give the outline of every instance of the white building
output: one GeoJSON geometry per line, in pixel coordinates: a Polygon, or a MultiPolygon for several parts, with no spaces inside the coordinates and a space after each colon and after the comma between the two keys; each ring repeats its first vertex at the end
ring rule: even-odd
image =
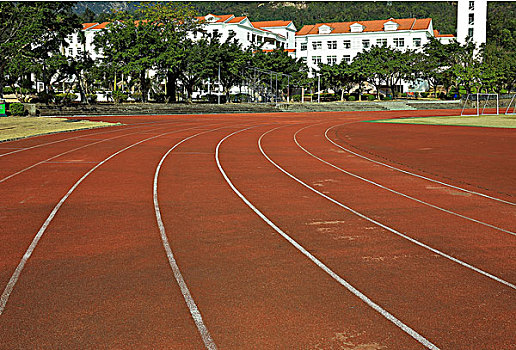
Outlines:
{"type": "Polygon", "coordinates": [[[467,39],[470,38],[478,46],[486,42],[487,7],[487,0],[458,0],[457,19],[457,40],[462,44],[466,43],[467,39]]]}

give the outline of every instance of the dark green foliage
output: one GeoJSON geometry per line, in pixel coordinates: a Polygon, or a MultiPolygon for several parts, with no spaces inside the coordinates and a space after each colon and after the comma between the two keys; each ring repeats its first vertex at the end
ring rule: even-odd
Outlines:
{"type": "MultiPolygon", "coordinates": [[[[116,104],[117,103],[121,103],[127,101],[128,97],[129,96],[121,91],[113,91],[112,96],[112,97],[116,104]]],[[[140,97],[141,99],[141,96],[140,97]]]]}
{"type": "Polygon", "coordinates": [[[9,110],[11,115],[16,116],[21,116],[25,115],[25,109],[23,104],[21,103],[11,103],[9,106],[9,110]]]}

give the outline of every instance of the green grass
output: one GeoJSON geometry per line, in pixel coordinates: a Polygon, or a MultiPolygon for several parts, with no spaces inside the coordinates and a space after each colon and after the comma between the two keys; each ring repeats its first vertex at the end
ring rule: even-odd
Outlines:
{"type": "Polygon", "coordinates": [[[13,140],[32,136],[48,134],[60,132],[111,126],[118,125],[113,123],[90,121],[85,120],[71,121],[65,118],[31,117],[2,117],[0,120],[0,142],[9,140],[13,140]]]}
{"type": "Polygon", "coordinates": [[[454,116],[432,117],[424,117],[404,118],[380,120],[371,121],[371,122],[384,123],[412,124],[433,125],[462,126],[487,127],[498,128],[516,128],[516,115],[505,115],[500,115],[469,116],[454,116]]]}

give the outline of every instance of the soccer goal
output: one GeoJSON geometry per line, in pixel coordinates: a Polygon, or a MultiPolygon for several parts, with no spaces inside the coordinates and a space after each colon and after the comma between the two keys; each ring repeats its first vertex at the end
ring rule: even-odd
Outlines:
{"type": "Polygon", "coordinates": [[[499,115],[499,98],[498,94],[478,93],[476,94],[469,94],[461,100],[461,116],[468,116],[491,115],[499,115]]]}
{"type": "Polygon", "coordinates": [[[514,94],[510,99],[510,100],[505,111],[505,115],[516,115],[516,94],[514,94]]]}

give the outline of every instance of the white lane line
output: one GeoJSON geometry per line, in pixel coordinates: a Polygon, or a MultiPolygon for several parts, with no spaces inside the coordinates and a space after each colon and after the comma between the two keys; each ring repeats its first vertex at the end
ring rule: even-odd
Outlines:
{"type": "MultiPolygon", "coordinates": [[[[67,154],[93,145],[112,140],[126,136],[140,133],[138,132],[132,132],[134,133],[129,133],[106,139],[84,145],[67,151],[51,157],[20,170],[10,175],[0,179],[0,183],[4,182],[9,179],[14,177],[39,165],[45,163],[63,163],[63,162],[50,162],[52,160],[67,154]]],[[[86,162],[80,162],[80,164],[84,164],[86,162]]],[[[140,127],[135,127],[136,129],[140,127]]],[[[64,162],[65,163],[69,162],[64,162]]]]}
{"type": "MultiPolygon", "coordinates": [[[[121,130],[117,128],[116,130],[111,130],[97,133],[93,132],[86,135],[82,135],[58,140],[40,144],[32,146],[1,154],[0,153],[0,157],[2,157],[20,152],[49,145],[62,142],[86,137],[96,135],[106,134],[116,132],[121,130]]],[[[127,127],[126,129],[136,128],[129,126],[135,124],[123,125],[117,125],[115,124],[109,127],[127,127]]],[[[54,134],[50,134],[46,135],[36,135],[39,136],[43,136],[56,135],[54,134]]],[[[20,140],[15,140],[11,142],[26,140],[24,138],[20,140]]],[[[78,131],[83,131],[89,129],[83,129],[81,130],[75,130],[78,131]]],[[[146,123],[134,123],[137,124],[148,124],[146,123]]],[[[162,124],[173,124],[171,123],[159,123],[162,124]]],[[[89,130],[100,129],[98,128],[94,128],[89,130]]]]}
{"type": "Polygon", "coordinates": [[[336,125],[329,128],[325,131],[325,138],[333,144],[343,150],[347,152],[374,163],[380,165],[384,166],[393,170],[397,171],[416,177],[420,178],[452,188],[468,193],[484,197],[493,200],[507,204],[512,205],[516,205],[516,203],[505,200],[495,197],[490,196],[486,194],[466,189],[456,186],[437,180],[430,178],[395,167],[379,161],[374,160],[365,156],[352,151],[338,144],[329,138],[328,133],[330,130],[341,125],[336,125]]]}
{"type": "Polygon", "coordinates": [[[197,136],[225,128],[223,127],[215,129],[201,132],[186,138],[177,143],[164,154],[157,167],[155,172],[153,186],[153,196],[155,213],[163,245],[175,278],[180,288],[186,303],[203,341],[207,349],[218,349],[203,321],[201,314],[190,292],[178,266],[169,243],[159,207],[158,194],[158,179],[160,170],[163,163],[169,154],[181,144],[197,136]]]}
{"type": "Polygon", "coordinates": [[[94,171],[99,167],[117,155],[137,145],[149,140],[162,136],[174,133],[194,129],[197,127],[187,128],[188,129],[177,130],[150,137],[135,143],[116,152],[109,156],[92,168],[79,179],[59,201],[45,221],[35,236],[16,268],[13,274],[7,284],[0,298],[0,315],[2,315],[8,301],[9,297],[13,290],[26,263],[32,254],[42,236],[60,208],[67,199],[78,186],[85,179],[94,171]]]}
{"type": "Polygon", "coordinates": [[[396,325],[406,333],[429,349],[439,349],[439,348],[393,315],[374,302],[368,297],[353,286],[333,271],[283,231],[261,212],[236,188],[225,172],[220,162],[219,155],[220,146],[225,140],[234,135],[247,129],[245,129],[234,132],[223,138],[217,145],[215,153],[216,162],[220,172],[230,187],[245,204],[254,211],[257,215],[310,260],[340,284],[388,320],[396,325]]]}
{"type": "Polygon", "coordinates": [[[480,224],[511,235],[516,235],[516,232],[510,231],[496,226],[452,211],[432,204],[387,187],[368,179],[362,177],[351,172],[345,170],[315,155],[299,144],[297,137],[298,133],[307,128],[313,125],[309,125],[298,130],[294,135],[294,140],[297,146],[305,152],[314,158],[344,173],[356,178],[393,193],[422,204],[458,217],[480,224]]]}
{"type": "Polygon", "coordinates": [[[334,199],[310,186],[281,167],[270,158],[263,150],[261,142],[264,136],[279,128],[274,128],[261,135],[258,141],[258,145],[261,152],[267,160],[282,172],[303,186],[325,198],[335,204],[366,220],[416,244],[437,254],[463,266],[511,288],[516,290],[516,285],[515,285],[489,273],[449,255],[425,244],[377,221],[353,209],[334,199]]]}

